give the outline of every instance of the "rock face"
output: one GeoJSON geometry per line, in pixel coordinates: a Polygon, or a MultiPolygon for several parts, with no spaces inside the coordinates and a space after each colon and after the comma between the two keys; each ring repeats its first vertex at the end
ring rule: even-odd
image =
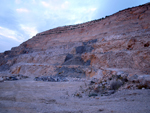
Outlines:
{"type": "Polygon", "coordinates": [[[96,20],[81,24],[61,27],[55,28],[38,34],[32,38],[18,46],[13,48],[9,51],[5,51],[4,53],[0,53],[0,75],[19,74],[26,76],[34,76],[34,77],[55,75],[67,77],[77,77],[79,78],[84,77],[103,76],[107,76],[121,72],[127,73],[133,75],[150,75],[150,3],[136,7],[129,8],[102,19],[96,20]]]}

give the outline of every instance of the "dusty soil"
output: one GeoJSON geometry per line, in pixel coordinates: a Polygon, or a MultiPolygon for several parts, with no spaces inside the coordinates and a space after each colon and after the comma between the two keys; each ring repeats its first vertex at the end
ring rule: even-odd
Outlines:
{"type": "Polygon", "coordinates": [[[25,79],[27,80],[11,81],[1,82],[0,85],[0,113],[100,113],[98,112],[107,113],[150,113],[150,91],[149,89],[137,90],[124,90],[116,92],[116,93],[109,96],[105,96],[89,97],[85,95],[84,96],[80,98],[73,95],[79,90],[80,86],[84,86],[85,82],[44,82],[34,81],[30,79],[25,79]]]}

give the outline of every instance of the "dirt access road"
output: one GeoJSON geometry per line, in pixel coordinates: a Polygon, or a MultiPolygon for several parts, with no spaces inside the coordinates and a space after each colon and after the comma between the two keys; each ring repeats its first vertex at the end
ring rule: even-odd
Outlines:
{"type": "Polygon", "coordinates": [[[143,90],[125,90],[119,91],[114,94],[110,96],[101,96],[93,98],[94,97],[89,97],[85,95],[84,94],[82,98],[80,98],[73,95],[78,91],[80,86],[84,86],[85,82],[42,82],[30,80],[21,80],[17,81],[11,81],[1,82],[0,85],[0,113],[101,113],[99,112],[106,113],[150,113],[150,90],[145,89],[143,90]]]}

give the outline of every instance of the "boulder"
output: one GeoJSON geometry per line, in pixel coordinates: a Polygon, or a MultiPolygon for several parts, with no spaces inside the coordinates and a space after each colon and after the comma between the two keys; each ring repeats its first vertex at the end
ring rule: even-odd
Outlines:
{"type": "Polygon", "coordinates": [[[0,78],[0,82],[3,82],[4,80],[1,76],[0,78]]]}
{"type": "Polygon", "coordinates": [[[54,82],[65,82],[69,80],[65,77],[53,76],[43,76],[41,77],[35,77],[34,80],[37,81],[41,81],[54,82]]]}
{"type": "Polygon", "coordinates": [[[102,70],[99,69],[97,72],[98,73],[94,73],[96,74],[90,79],[97,79],[101,80],[102,79],[104,75],[103,76],[102,70]]]}
{"type": "Polygon", "coordinates": [[[128,77],[128,81],[133,82],[138,82],[138,75],[134,74],[136,75],[132,75],[131,77],[128,77]]]}
{"type": "Polygon", "coordinates": [[[16,76],[10,76],[9,79],[10,81],[14,80],[18,80],[16,76]]]}
{"type": "Polygon", "coordinates": [[[140,83],[140,85],[146,88],[150,88],[150,75],[141,75],[143,76],[139,76],[138,79],[140,83]]]}
{"type": "Polygon", "coordinates": [[[92,97],[98,96],[98,94],[94,93],[92,93],[87,96],[92,97]]]}
{"type": "Polygon", "coordinates": [[[115,80],[115,79],[111,81],[110,84],[110,89],[112,90],[116,90],[123,85],[123,82],[120,80],[115,80]]]}
{"type": "Polygon", "coordinates": [[[119,77],[119,75],[123,78],[127,78],[128,77],[128,73],[127,73],[123,71],[118,71],[116,75],[118,75],[119,77]]]}

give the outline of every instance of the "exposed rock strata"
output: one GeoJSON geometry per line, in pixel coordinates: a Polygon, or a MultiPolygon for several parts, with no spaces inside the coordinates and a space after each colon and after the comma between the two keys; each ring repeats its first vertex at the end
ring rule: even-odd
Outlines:
{"type": "Polygon", "coordinates": [[[129,76],[136,74],[139,75],[146,75],[150,74],[150,11],[150,4],[146,4],[144,5],[127,9],[114,14],[103,19],[96,20],[89,22],[81,24],[68,26],[60,27],[43,32],[38,34],[29,40],[21,44],[20,46],[12,48],[11,50],[0,54],[0,75],[19,74],[27,76],[48,76],[52,75],[82,77],[104,76],[108,76],[121,71],[131,74],[129,76]]]}

